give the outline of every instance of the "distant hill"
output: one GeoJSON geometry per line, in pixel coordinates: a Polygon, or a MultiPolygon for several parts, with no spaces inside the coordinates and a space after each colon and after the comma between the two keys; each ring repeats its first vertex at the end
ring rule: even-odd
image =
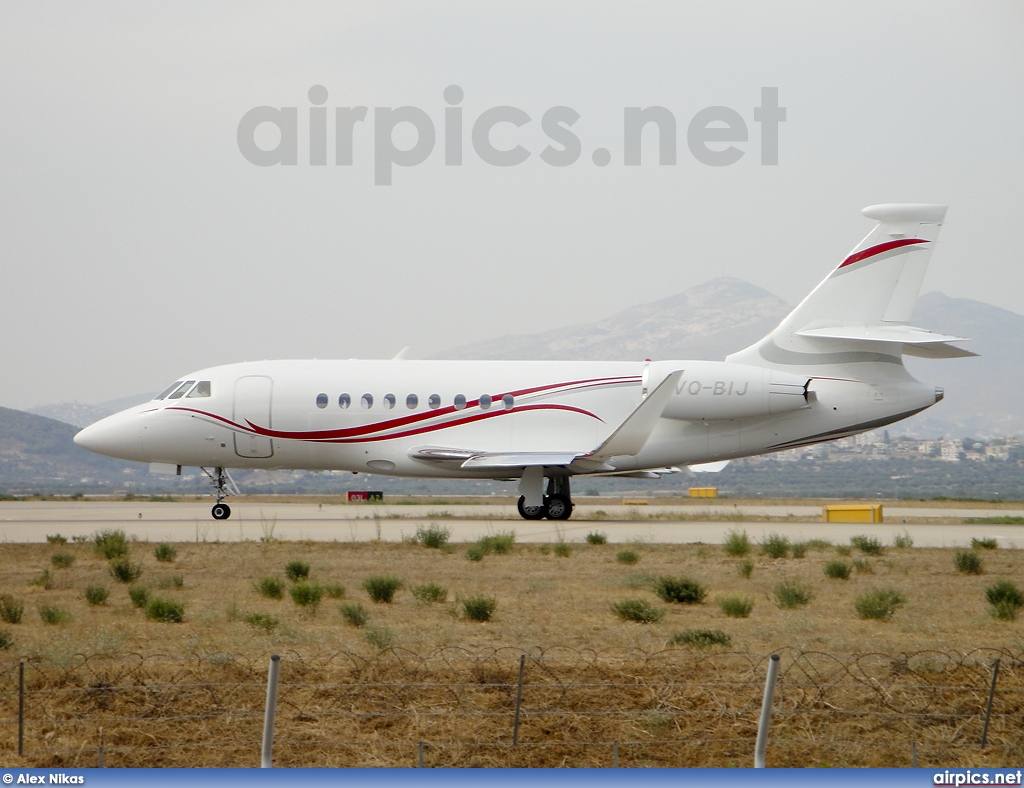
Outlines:
{"type": "Polygon", "coordinates": [[[60,403],[45,405],[29,408],[26,412],[64,422],[79,427],[85,427],[107,416],[151,399],[155,396],[156,392],[120,398],[97,404],[71,403],[60,403]]]}

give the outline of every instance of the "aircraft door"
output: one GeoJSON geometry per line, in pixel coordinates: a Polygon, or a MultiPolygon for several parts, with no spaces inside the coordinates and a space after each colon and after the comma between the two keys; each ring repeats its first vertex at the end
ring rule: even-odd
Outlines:
{"type": "MultiPolygon", "coordinates": [[[[246,376],[237,380],[235,385],[233,418],[236,423],[247,426],[251,424],[269,429],[271,425],[271,406],[273,382],[269,376],[246,376]]],[[[273,446],[270,438],[250,433],[236,432],[234,438],[236,454],[241,457],[250,458],[268,458],[273,456],[273,446]]]]}

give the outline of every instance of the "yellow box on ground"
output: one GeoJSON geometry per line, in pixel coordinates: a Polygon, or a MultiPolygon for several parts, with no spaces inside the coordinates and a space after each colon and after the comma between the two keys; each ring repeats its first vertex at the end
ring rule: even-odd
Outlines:
{"type": "Polygon", "coordinates": [[[877,523],[883,522],[883,504],[848,504],[846,505],[826,505],[822,507],[822,522],[854,522],[877,523]]]}
{"type": "Polygon", "coordinates": [[[644,499],[622,499],[621,505],[626,506],[631,506],[648,505],[648,500],[644,499]]]}
{"type": "Polygon", "coordinates": [[[689,497],[713,498],[718,497],[717,487],[689,487],[689,497]]]}

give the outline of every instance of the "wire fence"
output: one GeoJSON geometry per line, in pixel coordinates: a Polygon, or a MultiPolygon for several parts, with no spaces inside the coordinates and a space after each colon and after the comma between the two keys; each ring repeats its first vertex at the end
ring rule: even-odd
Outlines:
{"type": "MultiPolygon", "coordinates": [[[[587,652],[562,649],[528,650],[520,674],[521,649],[468,650],[447,648],[423,654],[393,648],[373,655],[344,652],[316,655],[282,652],[273,756],[274,766],[751,766],[769,656],[735,653],[645,652],[587,652]]],[[[270,655],[251,657],[214,654],[181,659],[136,655],[84,657],[67,662],[0,663],[0,756],[5,764],[45,767],[126,766],[258,766],[270,655]]],[[[766,759],[769,766],[996,766],[1019,760],[1024,751],[1024,666],[1022,655],[1005,650],[834,655],[783,648],[766,759]]]]}

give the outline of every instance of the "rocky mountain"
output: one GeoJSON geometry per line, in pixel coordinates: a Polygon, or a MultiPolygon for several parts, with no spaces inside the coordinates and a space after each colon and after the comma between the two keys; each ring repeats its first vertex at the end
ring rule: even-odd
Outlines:
{"type": "Polygon", "coordinates": [[[79,427],[85,427],[107,416],[125,409],[152,399],[156,392],[120,398],[97,404],[87,404],[75,402],[50,404],[29,408],[26,412],[52,419],[79,427]]]}

